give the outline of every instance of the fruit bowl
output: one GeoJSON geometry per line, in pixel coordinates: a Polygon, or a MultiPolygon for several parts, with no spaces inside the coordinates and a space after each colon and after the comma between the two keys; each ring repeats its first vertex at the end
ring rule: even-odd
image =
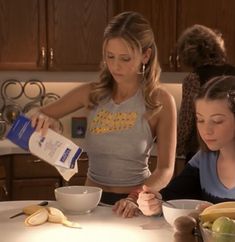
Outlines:
{"type": "Polygon", "coordinates": [[[235,234],[223,233],[213,232],[212,230],[205,228],[200,225],[200,229],[202,237],[204,242],[235,242],[235,234]]]}

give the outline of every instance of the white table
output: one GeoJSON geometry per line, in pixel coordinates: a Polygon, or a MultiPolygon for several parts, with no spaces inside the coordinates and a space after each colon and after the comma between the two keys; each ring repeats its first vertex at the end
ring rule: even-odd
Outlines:
{"type": "MultiPolygon", "coordinates": [[[[55,224],[47,222],[42,225],[31,227],[26,226],[24,223],[25,215],[10,219],[8,218],[12,215],[20,211],[25,206],[38,203],[40,201],[12,201],[8,202],[0,202],[0,241],[5,242],[84,242],[173,242],[173,230],[165,221],[163,217],[147,217],[143,216],[127,219],[121,218],[115,215],[109,207],[102,207],[98,206],[92,213],[84,215],[74,215],[64,214],[72,221],[80,222],[82,229],[69,228],[59,224],[55,224]]],[[[51,201],[48,206],[58,207],[55,201],[51,201]]]]}

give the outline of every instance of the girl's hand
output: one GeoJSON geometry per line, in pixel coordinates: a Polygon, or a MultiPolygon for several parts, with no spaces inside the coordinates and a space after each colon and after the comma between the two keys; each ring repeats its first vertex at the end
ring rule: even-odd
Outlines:
{"type": "Polygon", "coordinates": [[[143,187],[143,191],[139,193],[139,197],[138,198],[137,203],[139,206],[139,208],[144,215],[149,216],[159,214],[162,212],[162,203],[154,197],[162,198],[161,194],[156,192],[154,193],[152,189],[149,187],[145,185],[143,187]]]}
{"type": "Polygon", "coordinates": [[[122,216],[124,218],[130,218],[134,216],[138,216],[140,212],[138,207],[133,201],[126,199],[122,199],[115,203],[115,204],[112,209],[118,216],[122,216]]]}

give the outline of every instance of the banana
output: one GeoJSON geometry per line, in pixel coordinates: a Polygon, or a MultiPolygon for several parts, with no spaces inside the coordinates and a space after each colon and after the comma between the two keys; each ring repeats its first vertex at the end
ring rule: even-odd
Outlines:
{"type": "Polygon", "coordinates": [[[43,208],[42,208],[38,210],[34,213],[29,216],[25,219],[25,224],[29,226],[34,226],[39,225],[45,223],[48,219],[48,213],[47,209],[43,208]]]}
{"type": "Polygon", "coordinates": [[[228,217],[232,219],[235,219],[235,207],[231,207],[225,208],[224,207],[220,208],[216,207],[218,208],[212,208],[208,210],[206,208],[199,216],[199,218],[202,223],[207,222],[212,222],[216,219],[220,217],[224,216],[228,217]]]}
{"type": "Polygon", "coordinates": [[[79,223],[78,222],[74,222],[66,220],[65,219],[62,223],[63,225],[68,227],[81,229],[81,227],[79,223]]]}
{"type": "Polygon", "coordinates": [[[67,220],[67,219],[63,213],[58,209],[53,207],[49,207],[47,208],[49,216],[48,217],[48,221],[54,223],[61,223],[65,220],[67,220]]]}
{"type": "Polygon", "coordinates": [[[204,212],[206,213],[210,211],[210,210],[222,208],[234,208],[235,210],[235,202],[231,201],[227,202],[223,202],[216,204],[214,204],[204,209],[202,213],[204,212]]]}
{"type": "Polygon", "coordinates": [[[74,222],[67,220],[67,218],[59,209],[52,207],[45,208],[37,205],[33,205],[25,208],[24,211],[25,213],[30,215],[25,220],[25,224],[29,226],[34,226],[42,224],[46,222],[59,223],[64,225],[68,227],[75,228],[81,228],[80,224],[78,222],[74,222]]]}
{"type": "Polygon", "coordinates": [[[27,206],[23,208],[23,212],[27,215],[30,215],[34,213],[40,209],[43,208],[42,206],[38,205],[30,205],[28,206],[27,206]]]}

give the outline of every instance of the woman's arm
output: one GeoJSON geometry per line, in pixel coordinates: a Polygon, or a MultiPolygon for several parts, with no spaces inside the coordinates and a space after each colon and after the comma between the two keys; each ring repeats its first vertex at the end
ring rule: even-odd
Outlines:
{"type": "Polygon", "coordinates": [[[146,180],[145,184],[155,189],[155,191],[159,191],[169,183],[173,174],[175,161],[176,143],[177,118],[175,101],[172,95],[170,95],[167,91],[160,89],[157,97],[158,101],[162,104],[162,108],[159,113],[158,113],[150,120],[150,124],[154,132],[157,139],[156,145],[157,153],[157,163],[156,168],[149,178],[146,180]]]}
{"type": "Polygon", "coordinates": [[[91,85],[89,84],[80,84],[78,87],[72,90],[63,96],[63,97],[56,101],[50,104],[39,109],[38,111],[31,115],[32,125],[34,127],[36,127],[36,131],[42,130],[42,133],[46,134],[45,133],[48,128],[53,126],[56,120],[63,117],[68,114],[73,112],[83,107],[87,107],[89,100],[89,95],[91,87],[91,85]]]}
{"type": "Polygon", "coordinates": [[[78,109],[87,106],[89,97],[90,89],[90,84],[82,84],[70,91],[58,100],[46,106],[41,108],[40,111],[44,114],[48,116],[56,119],[61,118],[66,115],[77,110],[78,109]]]}

